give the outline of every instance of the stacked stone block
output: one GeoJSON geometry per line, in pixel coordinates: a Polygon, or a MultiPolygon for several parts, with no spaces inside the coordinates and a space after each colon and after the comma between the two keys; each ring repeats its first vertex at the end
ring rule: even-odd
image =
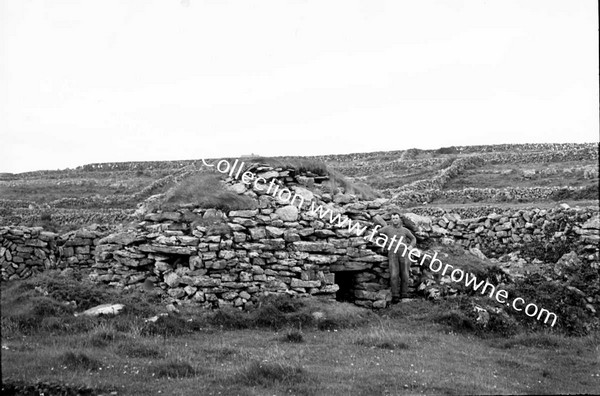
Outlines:
{"type": "Polygon", "coordinates": [[[26,227],[4,227],[0,229],[0,260],[2,280],[10,280],[26,278],[32,275],[33,273],[42,271],[47,268],[52,268],[56,262],[56,242],[58,235],[53,233],[44,231],[41,227],[28,228],[26,227]]]}

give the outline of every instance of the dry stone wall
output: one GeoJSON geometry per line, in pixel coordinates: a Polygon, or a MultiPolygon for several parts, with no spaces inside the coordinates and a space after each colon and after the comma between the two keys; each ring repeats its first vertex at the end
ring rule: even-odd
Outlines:
{"type": "MultiPolygon", "coordinates": [[[[209,209],[187,209],[182,211],[149,214],[137,229],[108,234],[109,230],[80,230],[59,236],[36,227],[5,227],[0,230],[0,259],[3,280],[21,279],[49,268],[76,268],[85,270],[93,280],[114,286],[141,288],[145,284],[151,284],[173,300],[192,303],[207,307],[221,307],[227,305],[249,307],[264,293],[285,293],[302,296],[309,295],[339,296],[339,284],[345,285],[348,295],[342,296],[358,305],[377,308],[385,306],[390,299],[388,261],[381,250],[373,244],[342,229],[337,229],[286,206],[270,212],[270,208],[224,213],[209,209]]],[[[417,215],[405,214],[417,225],[420,238],[432,238],[448,244],[457,243],[469,249],[477,247],[491,257],[522,249],[528,242],[539,241],[551,243],[568,240],[584,262],[599,266],[598,246],[600,223],[597,213],[564,209],[549,211],[532,209],[510,213],[494,214],[468,220],[449,213],[431,218],[417,215]]],[[[411,268],[411,292],[429,295],[437,286],[416,265],[411,268]]],[[[364,208],[374,216],[381,208],[364,208]]]]}
{"type": "MultiPolygon", "coordinates": [[[[390,299],[388,261],[379,247],[350,231],[347,226],[334,225],[307,210],[312,201],[367,227],[366,236],[373,227],[373,217],[389,212],[382,199],[364,202],[349,194],[332,195],[324,192],[318,186],[323,179],[289,169],[260,167],[252,169],[264,179],[305,199],[305,204],[301,209],[264,191],[229,179],[226,188],[256,199],[256,209],[225,212],[188,206],[169,212],[157,211],[142,213],[136,228],[111,233],[109,229],[93,227],[61,235],[49,233],[40,228],[6,227],[0,229],[0,259],[3,280],[21,279],[48,268],[79,268],[85,270],[93,280],[115,286],[131,288],[153,287],[172,299],[211,308],[224,306],[251,307],[264,293],[286,293],[300,296],[319,295],[331,298],[344,298],[366,307],[384,307],[390,299]]],[[[430,238],[446,244],[456,243],[470,249],[478,248],[491,257],[526,248],[528,244],[567,243],[586,263],[599,264],[598,247],[600,228],[597,210],[561,208],[550,210],[528,209],[487,214],[465,219],[456,214],[435,212],[429,217],[408,213],[404,216],[413,223],[415,233],[421,242],[430,238]]],[[[411,268],[410,292],[426,292],[431,283],[418,265],[411,268]]]]}
{"type": "Polygon", "coordinates": [[[552,210],[538,209],[524,209],[513,211],[494,212],[478,217],[463,219],[457,214],[449,213],[434,217],[431,222],[430,233],[432,237],[450,238],[467,248],[478,248],[490,257],[494,257],[511,252],[525,249],[532,244],[541,244],[550,245],[560,243],[572,245],[572,250],[578,252],[588,261],[598,262],[598,246],[600,242],[600,222],[597,208],[557,208],[552,210]]]}
{"type": "Polygon", "coordinates": [[[587,187],[566,187],[555,186],[551,187],[516,187],[494,188],[464,188],[460,190],[442,190],[438,189],[420,190],[412,190],[399,192],[391,199],[398,204],[405,205],[414,202],[430,202],[443,199],[445,200],[473,202],[484,201],[493,201],[500,202],[509,201],[530,202],[547,200],[554,194],[558,192],[567,191],[574,193],[580,191],[584,191],[587,187]]]}
{"type": "Polygon", "coordinates": [[[101,235],[106,234],[107,230],[98,229],[78,230],[61,235],[46,231],[41,227],[17,227],[0,227],[0,261],[2,280],[10,280],[23,279],[47,269],[72,267],[91,268],[95,262],[94,258],[95,248],[94,243],[101,235]]]}
{"type": "Polygon", "coordinates": [[[334,273],[340,271],[362,271],[364,279],[373,280],[372,294],[365,290],[354,296],[362,306],[383,305],[390,297],[386,285],[383,267],[374,265],[382,262],[386,259],[367,247],[367,241],[338,229],[334,229],[289,205],[276,208],[269,206],[255,210],[231,211],[226,215],[218,211],[201,209],[147,215],[137,232],[112,235],[100,241],[96,251],[97,262],[92,277],[100,281],[125,285],[138,285],[149,282],[166,291],[173,299],[190,300],[207,307],[230,305],[249,307],[264,293],[286,293],[294,295],[322,295],[335,298],[338,290],[334,273]]]}

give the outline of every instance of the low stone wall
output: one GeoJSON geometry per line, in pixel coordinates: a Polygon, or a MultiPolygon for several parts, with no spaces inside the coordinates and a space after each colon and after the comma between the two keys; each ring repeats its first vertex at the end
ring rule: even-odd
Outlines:
{"type": "MultiPolygon", "coordinates": [[[[198,209],[149,214],[137,229],[109,235],[107,230],[80,230],[60,236],[37,228],[15,227],[0,229],[0,260],[3,280],[21,279],[48,268],[82,268],[96,281],[115,286],[141,288],[145,282],[169,295],[173,300],[188,301],[207,307],[235,306],[249,307],[264,293],[286,293],[296,295],[324,295],[335,299],[339,284],[346,283],[350,295],[346,297],[358,305],[377,308],[385,306],[390,299],[389,274],[386,257],[378,247],[362,238],[287,206],[269,207],[248,211],[233,211],[225,214],[215,210],[198,209]]],[[[514,252],[535,241],[550,244],[567,241],[584,262],[600,263],[598,251],[600,224],[597,212],[586,210],[564,209],[549,210],[527,209],[500,214],[493,213],[475,218],[462,219],[456,214],[448,213],[430,218],[408,215],[417,225],[420,238],[433,238],[447,244],[458,243],[468,249],[477,247],[490,257],[514,252]]],[[[411,293],[433,286],[416,264],[411,269],[411,293]]],[[[384,209],[364,206],[366,215],[381,213],[384,209]]]]}
{"type": "Polygon", "coordinates": [[[10,280],[23,279],[46,269],[74,267],[91,268],[94,263],[95,243],[101,235],[105,235],[107,231],[80,230],[60,235],[51,232],[45,231],[40,227],[18,227],[0,227],[0,261],[2,280],[10,280]]]}
{"type": "Polygon", "coordinates": [[[598,254],[598,245],[600,241],[600,220],[597,209],[588,208],[584,209],[574,208],[557,208],[552,210],[536,209],[524,209],[513,211],[494,212],[478,217],[463,219],[457,214],[447,213],[440,216],[436,216],[431,219],[431,226],[422,226],[429,231],[430,237],[450,238],[467,248],[478,248],[489,257],[494,257],[518,250],[526,249],[528,245],[538,243],[549,245],[560,243],[572,244],[572,249],[588,261],[600,261],[598,254]]]}
{"type": "MultiPolygon", "coordinates": [[[[263,293],[286,293],[294,295],[322,295],[330,298],[343,297],[365,307],[384,307],[390,299],[388,259],[375,244],[349,230],[347,224],[331,224],[327,215],[322,219],[308,211],[311,202],[330,210],[333,218],[338,214],[366,227],[365,236],[371,232],[375,215],[387,215],[390,208],[382,206],[385,200],[362,202],[350,194],[327,194],[319,185],[325,178],[296,173],[292,170],[257,165],[251,170],[275,187],[288,189],[291,196],[304,198],[305,204],[300,210],[289,202],[254,186],[229,179],[226,188],[257,200],[257,209],[224,212],[187,206],[171,212],[137,212],[141,217],[137,228],[109,234],[110,230],[96,227],[59,235],[46,232],[39,228],[5,227],[0,229],[2,279],[20,279],[47,268],[75,267],[84,269],[94,281],[120,287],[136,288],[151,287],[160,290],[174,300],[185,301],[207,307],[233,306],[246,308],[253,305],[263,293]]],[[[521,249],[530,244],[567,243],[586,262],[599,262],[598,247],[600,228],[597,209],[559,209],[550,210],[530,209],[488,214],[469,219],[450,213],[437,213],[431,218],[405,214],[414,224],[413,230],[420,241],[435,239],[444,244],[458,243],[467,248],[478,248],[491,257],[521,249]]],[[[411,269],[410,291],[426,292],[431,282],[416,264],[411,269]]]]}
{"type": "Polygon", "coordinates": [[[136,210],[130,209],[67,209],[63,208],[41,209],[35,208],[33,209],[14,209],[0,217],[0,220],[3,224],[16,226],[22,224],[29,224],[38,222],[43,219],[43,216],[49,216],[53,224],[60,225],[71,225],[94,224],[115,224],[127,222],[134,220],[133,215],[136,210]]]}
{"type": "Polygon", "coordinates": [[[7,280],[22,279],[30,276],[32,273],[41,271],[45,268],[51,268],[55,266],[56,262],[56,242],[58,235],[53,233],[44,231],[41,227],[32,228],[20,227],[15,227],[11,228],[5,227],[0,229],[0,263],[2,274],[2,279],[7,280]]]}
{"type": "MultiPolygon", "coordinates": [[[[443,164],[449,157],[442,157],[441,154],[451,155],[468,154],[473,153],[475,157],[479,157],[484,162],[481,164],[501,164],[516,163],[521,164],[545,162],[584,161],[599,159],[599,148],[597,143],[585,143],[583,144],[536,144],[514,145],[470,146],[462,146],[436,150],[417,150],[413,152],[421,158],[409,155],[411,150],[398,152],[380,153],[368,153],[362,156],[354,162],[342,163],[340,159],[333,156],[317,157],[327,162],[332,160],[339,161],[335,168],[346,176],[369,176],[387,171],[415,169],[443,164]],[[391,160],[381,159],[382,154],[385,154],[386,158],[396,158],[391,160]],[[435,156],[432,158],[423,158],[428,156],[435,156]]],[[[459,159],[466,159],[470,157],[463,157],[459,159]]]]}
{"type": "Polygon", "coordinates": [[[552,187],[521,187],[491,188],[466,188],[459,190],[443,190],[435,189],[414,191],[416,190],[403,191],[397,194],[392,198],[394,202],[400,205],[405,205],[416,202],[433,202],[437,200],[445,200],[473,202],[486,201],[494,201],[499,202],[510,201],[531,202],[547,200],[554,194],[560,191],[569,191],[573,193],[584,190],[587,187],[564,187],[554,186],[552,187]]]}
{"type": "Polygon", "coordinates": [[[335,298],[338,289],[335,272],[360,271],[363,281],[369,280],[372,284],[352,296],[359,305],[384,307],[390,296],[382,263],[387,259],[366,246],[368,241],[314,219],[292,206],[282,206],[277,209],[267,207],[255,210],[233,211],[227,215],[210,209],[147,215],[138,232],[112,235],[100,241],[96,251],[96,263],[92,277],[99,281],[125,286],[151,282],[175,299],[184,300],[188,299],[207,307],[230,305],[249,307],[265,292],[298,295],[323,295],[335,298]],[[212,221],[216,223],[205,225],[195,225],[212,221]]]}

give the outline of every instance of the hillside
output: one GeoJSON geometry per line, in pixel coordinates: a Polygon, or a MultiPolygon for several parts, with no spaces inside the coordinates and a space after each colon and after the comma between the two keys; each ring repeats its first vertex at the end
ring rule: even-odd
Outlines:
{"type": "MultiPolygon", "coordinates": [[[[329,173],[333,172],[355,184],[367,184],[378,194],[403,207],[482,205],[516,206],[525,203],[541,207],[551,206],[557,202],[567,202],[573,205],[597,205],[598,189],[598,143],[583,144],[539,144],[449,147],[435,150],[411,150],[307,157],[280,157],[268,159],[277,163],[304,162],[321,169],[327,167],[329,173]]],[[[57,226],[76,228],[84,224],[126,222],[139,203],[153,194],[163,193],[175,184],[182,174],[207,171],[200,160],[181,161],[104,163],[83,165],[75,169],[30,172],[18,174],[0,173],[0,224],[49,224],[50,220],[57,226]]],[[[253,158],[241,158],[248,161],[253,158]]]]}

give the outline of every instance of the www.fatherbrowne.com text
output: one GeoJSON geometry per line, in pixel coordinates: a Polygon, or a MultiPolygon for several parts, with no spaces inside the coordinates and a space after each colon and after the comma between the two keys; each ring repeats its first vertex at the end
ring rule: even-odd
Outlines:
{"type": "MultiPolygon", "coordinates": [[[[424,253],[416,248],[411,248],[403,242],[403,236],[397,241],[395,235],[391,240],[385,235],[381,234],[376,237],[379,225],[374,226],[364,237],[367,227],[353,221],[339,213],[334,214],[333,208],[320,206],[312,199],[308,213],[312,216],[316,216],[327,221],[335,227],[340,228],[345,228],[368,241],[386,249],[394,249],[395,254],[401,250],[401,255],[408,258],[411,263],[417,264],[422,267],[426,259],[430,259],[428,267],[431,272],[439,273],[443,276],[449,273],[451,280],[458,283],[464,281],[465,286],[469,287],[476,291],[480,291],[482,295],[489,293],[489,298],[494,298],[499,303],[512,307],[516,311],[523,312],[530,317],[534,317],[547,323],[551,319],[551,328],[555,325],[558,319],[556,314],[538,306],[532,303],[525,304],[525,300],[519,297],[510,300],[508,291],[496,287],[487,280],[482,280],[478,282],[475,276],[451,265],[442,263],[437,257],[437,251],[432,256],[424,253]]],[[[264,177],[259,177],[251,171],[243,172],[244,162],[240,162],[236,159],[232,165],[226,160],[222,159],[215,164],[210,164],[203,160],[204,165],[217,168],[216,170],[237,180],[241,179],[243,184],[251,184],[257,190],[271,195],[282,203],[286,203],[297,206],[298,210],[302,210],[306,204],[305,199],[301,194],[293,193],[287,188],[282,188],[272,178],[270,184],[264,177]]]]}

